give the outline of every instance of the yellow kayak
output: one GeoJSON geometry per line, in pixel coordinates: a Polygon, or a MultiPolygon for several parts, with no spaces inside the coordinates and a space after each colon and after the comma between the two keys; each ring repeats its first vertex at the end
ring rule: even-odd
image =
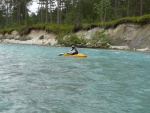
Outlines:
{"type": "Polygon", "coordinates": [[[81,57],[87,57],[87,55],[85,54],[80,53],[72,55],[67,53],[61,53],[60,55],[66,56],[70,56],[81,57]]]}

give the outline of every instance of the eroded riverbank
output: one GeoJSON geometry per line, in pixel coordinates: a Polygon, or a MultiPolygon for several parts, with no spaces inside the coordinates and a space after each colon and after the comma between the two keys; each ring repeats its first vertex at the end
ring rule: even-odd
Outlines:
{"type": "MultiPolygon", "coordinates": [[[[88,31],[84,30],[85,31],[79,31],[75,33],[78,37],[86,39],[90,39],[93,34],[98,31],[98,32],[102,32],[108,36],[111,42],[109,49],[115,49],[128,50],[145,51],[149,52],[150,50],[150,24],[143,26],[128,24],[123,24],[121,25],[120,25],[115,28],[105,29],[97,27],[89,30],[88,31]]],[[[21,36],[20,37],[19,33],[15,30],[11,32],[11,34],[6,33],[5,35],[0,34],[0,38],[1,42],[7,43],[11,43],[28,44],[47,45],[58,46],[57,35],[53,33],[49,33],[44,30],[32,30],[29,34],[21,36]]],[[[88,45],[85,46],[88,47],[88,45]]]]}

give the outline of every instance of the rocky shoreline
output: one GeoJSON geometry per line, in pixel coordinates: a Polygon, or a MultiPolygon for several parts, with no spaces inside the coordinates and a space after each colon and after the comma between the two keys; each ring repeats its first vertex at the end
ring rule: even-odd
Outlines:
{"type": "MultiPolygon", "coordinates": [[[[79,37],[81,37],[86,39],[90,39],[91,35],[92,35],[97,31],[102,32],[109,36],[110,39],[112,43],[111,44],[109,48],[109,49],[128,50],[141,51],[146,52],[150,52],[150,25],[142,26],[127,24],[124,24],[120,25],[114,29],[108,29],[106,30],[102,28],[94,28],[90,30],[86,31],[80,31],[75,34],[79,37]]],[[[44,45],[58,46],[57,39],[57,35],[52,33],[48,33],[44,30],[33,30],[27,35],[20,36],[18,32],[15,30],[11,32],[11,34],[6,33],[5,35],[0,34],[0,42],[7,43],[25,44],[29,44],[44,45]]]]}

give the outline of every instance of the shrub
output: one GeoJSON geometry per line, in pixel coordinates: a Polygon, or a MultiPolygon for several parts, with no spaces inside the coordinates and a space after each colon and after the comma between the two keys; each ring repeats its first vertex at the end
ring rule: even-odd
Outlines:
{"type": "Polygon", "coordinates": [[[12,28],[8,28],[6,29],[0,30],[0,33],[4,35],[6,33],[11,34],[12,31],[16,29],[12,28]]]}
{"type": "Polygon", "coordinates": [[[64,38],[59,38],[58,40],[58,44],[66,46],[70,46],[70,45],[74,44],[79,46],[82,47],[86,44],[86,40],[82,38],[80,38],[76,35],[74,34],[71,35],[64,38]]]}
{"type": "Polygon", "coordinates": [[[109,46],[109,41],[110,43],[108,36],[103,33],[104,32],[97,32],[99,31],[95,32],[96,33],[91,36],[91,39],[88,40],[89,44],[88,42],[88,46],[96,48],[108,48],[109,46]]]}

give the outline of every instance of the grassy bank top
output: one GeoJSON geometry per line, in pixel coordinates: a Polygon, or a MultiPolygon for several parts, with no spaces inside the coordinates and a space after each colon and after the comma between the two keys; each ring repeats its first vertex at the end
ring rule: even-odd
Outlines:
{"type": "Polygon", "coordinates": [[[9,28],[1,30],[0,29],[0,33],[4,35],[5,33],[9,33],[10,34],[13,30],[17,30],[21,36],[24,35],[28,34],[32,31],[30,30],[45,30],[45,31],[53,33],[58,35],[63,34],[67,34],[79,31],[80,30],[89,30],[95,27],[101,27],[105,29],[114,28],[121,24],[134,24],[143,26],[144,25],[150,24],[150,14],[146,15],[145,15],[137,17],[127,17],[112,21],[108,22],[95,23],[85,24],[72,25],[68,25],[60,24],[61,25],[53,24],[49,23],[49,24],[44,23],[40,23],[32,25],[25,25],[15,28],[9,28]]]}

